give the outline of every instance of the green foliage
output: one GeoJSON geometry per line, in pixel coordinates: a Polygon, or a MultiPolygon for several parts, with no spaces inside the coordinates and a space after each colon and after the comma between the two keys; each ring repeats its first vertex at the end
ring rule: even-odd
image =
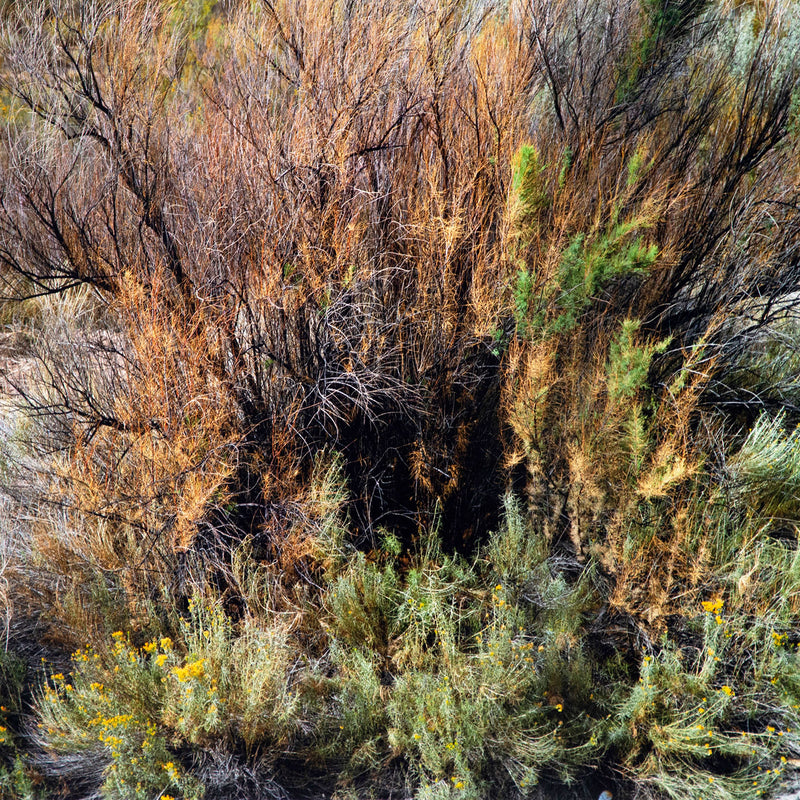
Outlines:
{"type": "MultiPolygon", "coordinates": [[[[98,652],[88,647],[74,654],[72,675],[55,674],[46,686],[38,707],[45,745],[57,752],[101,752],[110,762],[105,774],[104,793],[111,798],[150,798],[153,792],[178,792],[186,798],[202,795],[202,785],[182,766],[177,749],[203,749],[227,742],[230,747],[254,748],[284,745],[303,722],[306,698],[291,678],[295,655],[288,641],[288,630],[278,622],[266,629],[248,621],[235,633],[229,618],[216,606],[193,600],[180,625],[180,642],[162,636],[136,648],[121,632],[115,632],[110,647],[98,652]]],[[[314,678],[313,668],[303,676],[310,680],[314,678]]]]}
{"type": "Polygon", "coordinates": [[[423,787],[418,796],[423,798],[437,786],[460,790],[457,796],[482,797],[490,783],[509,769],[516,788],[524,795],[534,787],[542,770],[548,767],[567,774],[582,762],[575,742],[584,738],[588,724],[577,715],[578,697],[590,691],[590,676],[579,650],[570,645],[580,625],[586,596],[583,586],[572,588],[553,580],[543,559],[542,537],[523,535],[519,508],[509,497],[507,521],[488,545],[486,573],[454,576],[465,568],[445,558],[439,564],[426,558],[410,576],[401,618],[405,623],[401,663],[408,664],[393,687],[388,704],[390,744],[409,753],[423,787]],[[535,607],[523,597],[529,593],[538,597],[535,607]]]}
{"type": "Polygon", "coordinates": [[[37,775],[26,762],[25,758],[21,755],[17,755],[14,759],[12,765],[8,767],[0,762],[0,796],[7,800],[38,800],[44,796],[36,781],[37,775]]]}
{"type": "Polygon", "coordinates": [[[369,652],[377,653],[386,648],[386,633],[394,608],[399,602],[398,580],[391,565],[383,567],[368,563],[363,553],[355,553],[344,573],[334,581],[330,597],[333,632],[336,638],[350,647],[358,649],[363,648],[369,652]]]}
{"type": "Polygon", "coordinates": [[[708,4],[708,0],[642,0],[642,10],[654,35],[668,40],[676,38],[680,32],[684,28],[700,15],[708,4]]]}
{"type": "Polygon", "coordinates": [[[800,512],[800,430],[787,431],[783,415],[771,416],[765,413],[759,416],[738,453],[729,461],[729,468],[738,490],[752,508],[766,517],[796,518],[800,512]]]}
{"type": "Polygon", "coordinates": [[[659,254],[656,244],[645,244],[639,232],[645,224],[638,220],[630,220],[622,223],[615,222],[607,232],[595,237],[588,237],[583,233],[575,235],[562,255],[557,275],[554,280],[543,287],[537,285],[535,275],[527,268],[518,269],[513,287],[514,316],[519,334],[526,338],[531,336],[544,337],[568,333],[575,328],[582,313],[587,310],[609,284],[616,279],[634,275],[643,276],[652,268],[659,254]]]}
{"type": "Polygon", "coordinates": [[[639,347],[635,343],[636,335],[640,328],[640,321],[627,319],[622,322],[618,336],[610,344],[607,365],[607,386],[610,397],[614,400],[631,400],[646,384],[648,373],[653,356],[664,352],[669,344],[669,339],[639,347]]]}
{"type": "Polygon", "coordinates": [[[789,113],[789,120],[787,129],[791,137],[797,140],[800,138],[800,89],[795,89],[792,95],[791,105],[789,113]]]}
{"type": "Polygon", "coordinates": [[[510,495],[505,495],[504,500],[504,525],[501,533],[492,536],[487,546],[485,557],[489,562],[502,583],[520,586],[527,580],[547,569],[546,561],[549,554],[546,541],[542,536],[533,535],[518,502],[510,495]]]}
{"type": "Polygon", "coordinates": [[[549,207],[550,199],[545,181],[548,173],[547,165],[541,163],[537,149],[531,145],[523,145],[518,151],[512,162],[512,192],[519,206],[519,223],[522,228],[536,224],[537,216],[549,207]]]}
{"type": "Polygon", "coordinates": [[[552,332],[565,333],[573,329],[578,322],[579,316],[597,297],[608,283],[617,278],[633,275],[643,275],[653,266],[659,253],[656,244],[645,244],[638,232],[641,227],[641,221],[630,220],[623,223],[616,223],[606,232],[597,237],[588,238],[583,234],[576,234],[563,254],[558,273],[558,288],[553,300],[557,315],[551,324],[552,332]]]}
{"type": "Polygon", "coordinates": [[[650,166],[645,163],[646,153],[642,147],[638,147],[628,162],[628,171],[626,183],[626,188],[629,190],[634,187],[639,180],[645,176],[650,166]]]}
{"type": "MultiPolygon", "coordinates": [[[[740,798],[766,795],[778,782],[797,746],[797,711],[791,707],[795,699],[776,687],[778,682],[757,680],[739,659],[749,624],[736,608],[726,609],[723,599],[703,601],[704,616],[692,621],[700,640],[699,649],[678,649],[665,639],[654,654],[642,654],[638,683],[632,687],[614,714],[615,723],[609,728],[609,743],[624,750],[639,779],[664,791],[668,797],[678,797],[679,786],[703,787],[705,797],[740,798]],[[765,702],[775,711],[769,724],[758,717],[765,702]],[[679,773],[685,777],[682,783],[674,778],[679,773]]],[[[757,654],[756,674],[794,673],[795,648],[785,648],[786,639],[760,624],[747,645],[748,652],[757,654]]]]}
{"type": "MultiPolygon", "coordinates": [[[[532,274],[526,269],[520,269],[517,273],[513,288],[514,314],[517,330],[521,336],[526,337],[530,328],[529,317],[532,311],[532,304],[537,301],[533,295],[535,286],[532,274]]],[[[541,318],[541,311],[535,318],[541,318]]]]}
{"type": "Polygon", "coordinates": [[[698,19],[709,4],[708,0],[641,0],[642,30],[640,36],[633,40],[619,68],[616,96],[617,103],[634,99],[642,77],[653,64],[658,48],[667,48],[682,36],[691,25],[698,19]]]}

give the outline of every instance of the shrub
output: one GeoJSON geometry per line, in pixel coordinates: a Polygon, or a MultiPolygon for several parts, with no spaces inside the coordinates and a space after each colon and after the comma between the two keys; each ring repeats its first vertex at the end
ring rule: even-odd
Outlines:
{"type": "Polygon", "coordinates": [[[377,782],[416,798],[527,796],[577,783],[649,797],[743,797],[777,788],[798,746],[797,327],[794,307],[798,284],[797,2],[761,7],[714,2],[338,2],[31,2],[0,9],[0,266],[4,322],[18,338],[2,387],[0,566],[9,637],[18,619],[55,647],[52,676],[36,695],[37,737],[12,720],[21,767],[5,756],[2,781],[24,795],[32,762],[68,789],[114,797],[280,795],[291,790],[365,797],[377,782]]]}

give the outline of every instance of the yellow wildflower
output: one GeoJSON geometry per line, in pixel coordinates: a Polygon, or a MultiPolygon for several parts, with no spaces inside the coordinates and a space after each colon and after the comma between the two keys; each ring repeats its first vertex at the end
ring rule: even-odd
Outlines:
{"type": "Polygon", "coordinates": [[[172,669],[173,674],[177,677],[180,682],[185,682],[192,678],[202,678],[205,673],[204,665],[205,661],[204,658],[188,664],[184,667],[177,667],[172,669]]]}
{"type": "Polygon", "coordinates": [[[171,780],[176,781],[179,779],[179,774],[177,769],[172,761],[168,761],[162,765],[163,768],[167,773],[171,780]]]}

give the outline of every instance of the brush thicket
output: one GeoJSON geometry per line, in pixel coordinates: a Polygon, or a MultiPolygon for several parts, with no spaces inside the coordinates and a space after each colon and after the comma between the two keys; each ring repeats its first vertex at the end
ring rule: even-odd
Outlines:
{"type": "Polygon", "coordinates": [[[285,789],[367,797],[375,783],[421,798],[529,796],[566,784],[594,794],[613,784],[638,797],[747,798],[778,786],[798,752],[800,549],[796,292],[800,289],[798,182],[800,8],[795,0],[770,3],[388,0],[58,3],[19,2],[0,10],[0,316],[15,348],[2,384],[0,574],[7,638],[1,679],[17,702],[0,716],[0,787],[13,797],[44,795],[58,785],[110,797],[281,796],[285,789]]]}

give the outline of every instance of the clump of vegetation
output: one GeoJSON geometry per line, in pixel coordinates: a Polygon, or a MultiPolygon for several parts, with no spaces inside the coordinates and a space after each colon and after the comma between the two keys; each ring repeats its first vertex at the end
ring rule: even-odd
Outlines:
{"type": "Polygon", "coordinates": [[[321,3],[27,2],[0,9],[0,272],[4,357],[0,402],[0,590],[6,610],[0,672],[0,792],[13,798],[101,796],[112,798],[284,797],[325,791],[342,798],[374,797],[375,788],[418,798],[546,797],[549,793],[730,800],[770,795],[800,758],[800,484],[797,296],[800,192],[798,123],[800,7],[795,0],[772,4],[627,0],[621,3],[325,0],[321,3]]]}

